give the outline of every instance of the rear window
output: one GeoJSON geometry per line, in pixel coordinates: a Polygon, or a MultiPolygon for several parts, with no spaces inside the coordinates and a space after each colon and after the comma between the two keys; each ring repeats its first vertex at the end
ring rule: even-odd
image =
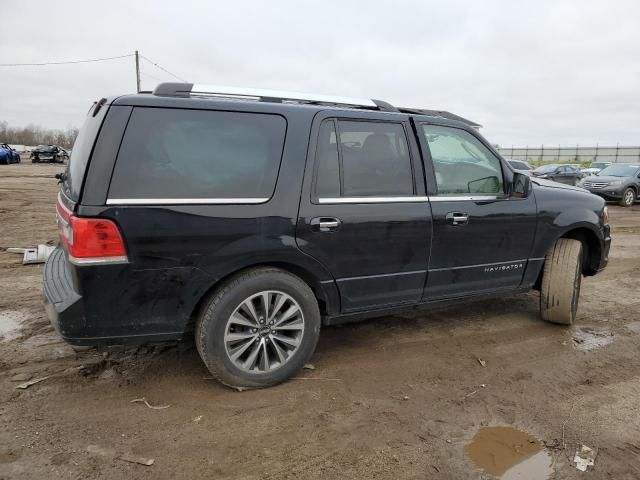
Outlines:
{"type": "MultiPolygon", "coordinates": [[[[62,186],[64,192],[71,200],[78,201],[86,168],[97,136],[107,110],[106,106],[99,109],[96,115],[93,116],[95,104],[90,110],[82,127],[74,143],[68,165],[66,178],[62,186]]],[[[50,150],[53,147],[43,146],[38,146],[38,149],[50,150]]]]}
{"type": "Polygon", "coordinates": [[[133,112],[123,139],[110,186],[109,197],[110,201],[127,199],[170,200],[198,199],[211,201],[229,199],[265,201],[272,196],[277,178],[285,136],[286,122],[282,117],[276,115],[248,113],[150,108],[136,108],[133,112]]]}

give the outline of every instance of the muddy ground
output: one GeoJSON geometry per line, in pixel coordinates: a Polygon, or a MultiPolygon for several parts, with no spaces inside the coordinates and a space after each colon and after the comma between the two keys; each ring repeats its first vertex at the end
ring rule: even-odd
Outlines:
{"type": "Polygon", "coordinates": [[[295,380],[271,389],[241,392],[230,390],[210,379],[191,342],[127,351],[88,351],[77,353],[61,341],[47,321],[41,302],[42,265],[21,266],[21,256],[4,252],[5,247],[28,246],[57,240],[54,212],[58,166],[24,164],[0,167],[0,328],[5,332],[0,344],[0,479],[89,478],[131,479],[140,478],[264,478],[268,479],[321,478],[493,478],[466,458],[465,447],[482,426],[513,426],[538,440],[553,461],[551,479],[597,478],[640,479],[640,205],[629,209],[609,206],[614,238],[610,264],[602,274],[584,280],[577,324],[568,329],[539,321],[535,293],[442,309],[434,309],[323,330],[313,364],[316,370],[305,370],[295,380]],[[596,449],[595,468],[582,474],[571,461],[579,443],[596,449]],[[123,461],[123,454],[155,460],[152,467],[123,461]],[[16,389],[21,382],[47,376],[51,377],[24,390],[16,389]],[[155,410],[132,400],[144,397],[153,406],[171,406],[155,410]]]}

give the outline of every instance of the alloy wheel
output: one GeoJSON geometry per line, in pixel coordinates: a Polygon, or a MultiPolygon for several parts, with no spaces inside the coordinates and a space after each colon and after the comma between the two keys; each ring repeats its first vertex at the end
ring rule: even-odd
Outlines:
{"type": "Polygon", "coordinates": [[[628,190],[625,194],[624,201],[626,205],[632,205],[634,201],[634,193],[632,190],[628,190]]]}
{"type": "Polygon", "coordinates": [[[225,327],[224,340],[225,349],[229,359],[236,367],[246,372],[254,373],[268,373],[284,365],[293,356],[300,346],[303,338],[305,321],[301,307],[291,296],[283,292],[270,290],[259,292],[247,298],[240,303],[229,318],[225,327]]]}

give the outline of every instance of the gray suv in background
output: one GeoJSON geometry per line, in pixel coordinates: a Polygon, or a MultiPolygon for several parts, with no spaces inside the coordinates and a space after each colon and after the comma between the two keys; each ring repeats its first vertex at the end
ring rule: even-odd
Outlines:
{"type": "Polygon", "coordinates": [[[620,205],[627,207],[632,206],[635,201],[639,199],[640,189],[640,164],[614,164],[605,168],[595,175],[584,178],[579,185],[593,193],[602,197],[606,200],[614,201],[618,201],[620,205]]]}

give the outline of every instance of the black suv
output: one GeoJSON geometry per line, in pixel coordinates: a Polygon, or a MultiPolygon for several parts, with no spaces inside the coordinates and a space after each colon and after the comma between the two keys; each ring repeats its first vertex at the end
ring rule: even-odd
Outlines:
{"type": "Polygon", "coordinates": [[[312,355],[322,325],[389,314],[415,306],[539,289],[543,319],[569,325],[575,318],[582,275],[593,275],[606,266],[610,240],[605,200],[583,190],[515,173],[475,129],[444,112],[397,108],[380,101],[181,84],[160,84],[154,92],[100,100],[93,106],[74,146],[70,164],[63,175],[57,208],[62,244],[48,259],[44,272],[45,307],[53,324],[68,342],[78,345],[116,344],[177,339],[194,330],[197,348],[208,369],[226,385],[249,387],[270,386],[293,376],[312,355]]]}

